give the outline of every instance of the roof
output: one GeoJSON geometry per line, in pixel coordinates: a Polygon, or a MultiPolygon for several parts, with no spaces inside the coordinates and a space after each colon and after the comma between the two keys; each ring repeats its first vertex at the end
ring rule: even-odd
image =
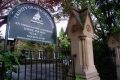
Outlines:
{"type": "MultiPolygon", "coordinates": [[[[73,7],[71,7],[71,15],[75,15],[74,16],[77,20],[81,28],[84,29],[85,24],[87,16],[88,15],[90,19],[90,21],[92,25],[93,29],[94,28],[93,24],[90,13],[89,8],[80,9],[73,7]]],[[[66,32],[67,34],[67,30],[69,26],[67,26],[66,32]]],[[[70,21],[70,20],[69,19],[69,21],[70,21]]],[[[69,25],[69,22],[68,23],[69,25]]]]}
{"type": "Polygon", "coordinates": [[[113,32],[115,33],[112,33],[108,36],[110,37],[111,36],[115,38],[119,43],[120,41],[120,32],[113,32]]]}
{"type": "Polygon", "coordinates": [[[73,13],[78,21],[82,27],[83,29],[86,19],[86,18],[89,13],[89,9],[87,8],[81,10],[79,9],[73,8],[73,13]]]}

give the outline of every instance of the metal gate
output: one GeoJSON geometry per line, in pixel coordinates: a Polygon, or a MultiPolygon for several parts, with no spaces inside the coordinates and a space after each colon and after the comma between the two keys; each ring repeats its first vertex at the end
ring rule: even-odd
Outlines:
{"type": "Polygon", "coordinates": [[[4,62],[2,61],[0,61],[0,80],[4,80],[4,62]]]}
{"type": "MultiPolygon", "coordinates": [[[[75,80],[75,76],[74,63],[74,58],[69,56],[68,55],[60,58],[61,57],[55,57],[55,56],[52,58],[46,58],[46,54],[45,56],[46,52],[44,51],[39,51],[38,54],[34,55],[35,51],[30,51],[24,50],[23,53],[20,65],[14,65],[15,69],[16,67],[16,72],[9,71],[5,76],[10,77],[11,80],[75,80]]],[[[5,79],[0,79],[3,80],[5,79]]]]}

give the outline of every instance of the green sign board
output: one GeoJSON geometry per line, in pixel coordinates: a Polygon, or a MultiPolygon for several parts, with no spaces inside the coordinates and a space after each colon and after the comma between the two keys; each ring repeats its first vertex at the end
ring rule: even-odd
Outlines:
{"type": "Polygon", "coordinates": [[[22,3],[24,4],[20,4],[14,8],[13,8],[9,14],[8,19],[8,28],[9,26],[8,33],[8,37],[10,38],[21,39],[34,41],[38,41],[47,43],[51,43],[55,44],[56,42],[56,27],[53,19],[47,10],[46,10],[42,7],[36,4],[30,3],[22,3]]]}

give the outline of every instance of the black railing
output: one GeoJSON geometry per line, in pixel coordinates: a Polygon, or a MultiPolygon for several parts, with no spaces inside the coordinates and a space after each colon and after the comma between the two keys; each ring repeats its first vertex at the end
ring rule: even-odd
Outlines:
{"type": "Polygon", "coordinates": [[[12,74],[11,76],[11,80],[75,80],[75,74],[74,65],[75,67],[74,63],[74,59],[72,57],[68,56],[61,57],[57,56],[57,57],[46,58],[46,52],[44,51],[37,52],[40,54],[38,54],[33,51],[24,51],[22,60],[19,61],[21,61],[20,65],[14,65],[14,68],[15,66],[17,71],[15,72],[10,73],[12,74]],[[41,54],[43,55],[40,55],[41,54]]]}
{"type": "Polygon", "coordinates": [[[4,80],[4,77],[5,73],[4,75],[5,71],[5,66],[3,61],[0,61],[0,80],[4,80]]]}

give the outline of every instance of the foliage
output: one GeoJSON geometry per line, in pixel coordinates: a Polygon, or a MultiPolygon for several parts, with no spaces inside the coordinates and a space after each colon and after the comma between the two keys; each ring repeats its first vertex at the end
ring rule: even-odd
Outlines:
{"type": "Polygon", "coordinates": [[[94,16],[93,18],[95,30],[95,32],[97,36],[98,37],[104,40],[105,40],[104,36],[105,37],[110,33],[118,31],[120,31],[120,25],[119,27],[120,21],[119,23],[120,19],[120,13],[119,15],[120,9],[118,7],[120,6],[119,1],[117,1],[109,0],[111,1],[107,0],[101,0],[103,1],[99,0],[64,0],[67,2],[64,2],[64,4],[65,6],[66,4],[65,9],[66,7],[67,5],[67,8],[70,8],[66,10],[70,10],[71,6],[71,5],[80,9],[82,9],[88,7],[90,9],[92,17],[93,16],[94,16]]]}
{"type": "Polygon", "coordinates": [[[57,14],[52,15],[55,16],[60,16],[60,15],[57,11],[61,8],[59,7],[57,8],[60,8],[56,10],[56,8],[55,7],[62,4],[61,3],[62,0],[0,0],[0,27],[4,24],[8,23],[7,22],[7,18],[9,13],[12,8],[14,8],[14,6],[18,5],[18,4],[26,2],[35,3],[43,7],[49,11],[49,12],[54,13],[55,12],[56,13],[57,12],[57,14]]]}
{"type": "Polygon", "coordinates": [[[59,56],[60,59],[65,59],[66,56],[70,55],[70,40],[69,42],[68,37],[65,33],[62,27],[61,30],[59,34],[58,41],[58,45],[60,53],[59,56]]]}
{"type": "Polygon", "coordinates": [[[16,46],[16,50],[15,50],[17,54],[18,52],[20,56],[23,52],[20,51],[26,50],[31,51],[35,51],[35,53],[37,53],[41,50],[43,50],[47,53],[45,53],[47,58],[52,58],[54,50],[54,45],[50,44],[39,43],[37,42],[29,41],[25,41],[19,40],[16,46]]]}
{"type": "Polygon", "coordinates": [[[60,33],[60,34],[58,38],[59,39],[59,43],[57,44],[59,44],[61,48],[68,48],[70,46],[70,42],[68,40],[67,34],[66,36],[65,33],[62,27],[60,33]]]}
{"type": "Polygon", "coordinates": [[[84,77],[83,79],[81,75],[76,75],[76,79],[74,80],[85,80],[84,77]]]}
{"type": "Polygon", "coordinates": [[[17,44],[16,45],[16,50],[17,52],[21,52],[21,50],[27,50],[38,51],[45,48],[44,47],[41,43],[39,43],[31,41],[26,41],[18,40],[17,44]]]}
{"type": "Polygon", "coordinates": [[[0,50],[3,50],[4,41],[1,39],[0,40],[0,50]]]}
{"type": "Polygon", "coordinates": [[[4,61],[5,63],[6,71],[9,70],[13,70],[13,66],[11,65],[15,64],[19,64],[18,57],[16,53],[12,52],[5,52],[1,51],[0,54],[0,61],[4,61]]]}
{"type": "Polygon", "coordinates": [[[49,44],[49,45],[44,46],[44,49],[47,54],[47,58],[49,59],[53,57],[54,50],[54,46],[49,44]]]}
{"type": "MultiPolygon", "coordinates": [[[[3,61],[4,63],[4,67],[5,65],[4,69],[4,73],[7,73],[8,71],[12,72],[10,71],[16,71],[15,67],[12,65],[19,64],[18,57],[14,52],[7,52],[1,51],[0,54],[0,61],[3,61]]],[[[9,79],[9,76],[4,77],[7,79],[9,79]]]]}

